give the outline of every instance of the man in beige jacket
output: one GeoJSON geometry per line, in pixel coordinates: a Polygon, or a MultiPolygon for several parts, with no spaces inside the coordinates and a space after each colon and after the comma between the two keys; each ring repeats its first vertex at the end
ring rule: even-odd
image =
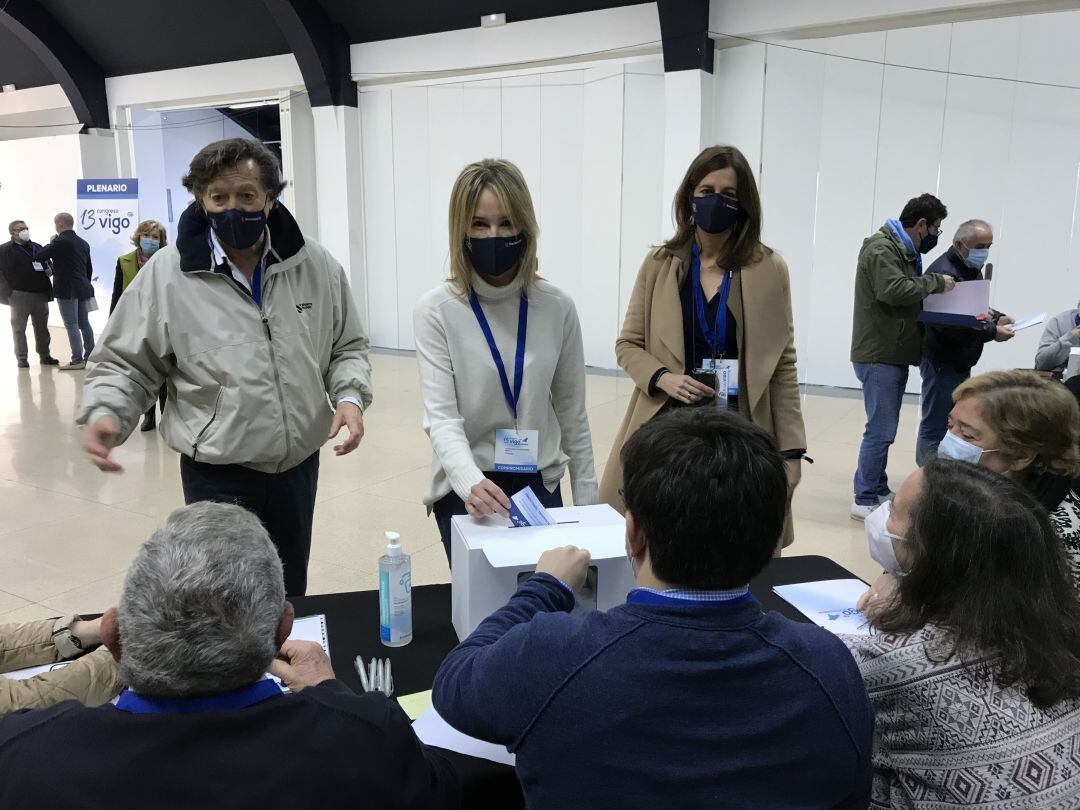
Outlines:
{"type": "Polygon", "coordinates": [[[179,218],[176,241],[154,254],[123,293],[89,361],[79,417],[82,444],[94,464],[104,471],[120,470],[109,451],[128,437],[165,383],[169,400],[160,422],[163,439],[179,454],[185,502],[214,501],[237,503],[255,513],[266,526],[284,564],[285,587],[289,595],[304,595],[321,444],[345,427],[350,436],[334,448],[338,456],[355,450],[364,434],[363,411],[372,401],[368,343],[344,270],[325,248],[304,236],[289,212],[276,200],[284,187],[276,157],[258,140],[230,139],[206,145],[193,159],[183,182],[195,198],[179,218]]]}
{"type": "Polygon", "coordinates": [[[22,709],[43,708],[72,699],[94,706],[106,703],[120,692],[120,684],[117,664],[105,648],[101,648],[100,619],[88,621],[76,616],[17,624],[0,625],[0,673],[36,666],[72,661],[42,674],[26,679],[13,679],[0,675],[0,716],[22,709]]]}

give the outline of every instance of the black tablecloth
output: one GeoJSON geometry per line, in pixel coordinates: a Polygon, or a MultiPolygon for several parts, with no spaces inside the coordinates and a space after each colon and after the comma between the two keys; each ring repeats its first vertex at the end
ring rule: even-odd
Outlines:
{"type": "MultiPolygon", "coordinates": [[[[379,640],[379,611],[377,590],[293,598],[297,616],[325,614],[331,659],[337,677],[358,693],[362,690],[353,663],[358,654],[368,661],[373,657],[391,659],[396,696],[430,689],[439,664],[458,643],[451,621],[451,588],[449,584],[416,586],[412,590],[414,634],[411,644],[398,648],[385,647],[379,640]]],[[[796,621],[809,620],[772,592],[775,585],[854,577],[852,573],[827,558],[819,556],[792,556],[773,560],[762,573],[751,582],[751,590],[767,610],[774,610],[796,621]]],[[[461,778],[464,796],[463,807],[481,807],[518,808],[524,806],[513,768],[447,751],[461,778]]]]}

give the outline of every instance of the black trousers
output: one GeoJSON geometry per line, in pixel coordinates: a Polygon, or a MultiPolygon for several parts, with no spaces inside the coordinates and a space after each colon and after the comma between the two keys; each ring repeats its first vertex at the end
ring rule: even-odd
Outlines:
{"type": "Polygon", "coordinates": [[[288,596],[301,596],[306,594],[308,561],[310,550],[313,517],[318,478],[319,454],[318,450],[301,464],[283,473],[264,473],[238,465],[216,465],[193,461],[186,456],[181,455],[181,478],[186,504],[204,501],[235,503],[254,513],[263,522],[283,562],[285,589],[288,596]]]}
{"type": "MultiPolygon", "coordinates": [[[[553,492],[549,492],[544,484],[543,477],[540,472],[529,474],[521,473],[485,472],[484,475],[502,489],[508,498],[531,485],[542,505],[548,508],[562,507],[561,484],[553,492]]],[[[433,505],[432,510],[434,514],[448,561],[450,560],[451,520],[453,516],[468,514],[465,503],[452,491],[433,505]]]]}

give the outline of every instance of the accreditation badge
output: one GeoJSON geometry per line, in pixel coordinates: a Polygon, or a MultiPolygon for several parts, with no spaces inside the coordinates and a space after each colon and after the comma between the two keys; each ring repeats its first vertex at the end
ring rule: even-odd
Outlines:
{"type": "Polygon", "coordinates": [[[539,434],[537,430],[497,429],[495,435],[494,470],[498,472],[527,473],[534,473],[538,471],[539,434]]]}

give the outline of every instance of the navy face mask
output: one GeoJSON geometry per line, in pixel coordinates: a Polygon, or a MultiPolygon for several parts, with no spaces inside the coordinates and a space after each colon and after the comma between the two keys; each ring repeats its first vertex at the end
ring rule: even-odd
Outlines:
{"type": "Polygon", "coordinates": [[[695,224],[708,234],[718,234],[728,230],[738,221],[742,211],[738,201],[720,194],[710,194],[702,197],[693,197],[691,201],[691,208],[695,224]]]}
{"type": "Polygon", "coordinates": [[[939,234],[933,234],[929,233],[922,238],[918,247],[918,252],[921,254],[925,254],[931,251],[937,245],[939,238],[939,234]]]}
{"type": "Polygon", "coordinates": [[[239,250],[247,249],[254,245],[265,232],[267,217],[263,210],[249,211],[234,208],[218,212],[207,212],[207,216],[219,240],[225,244],[239,250]]]}
{"type": "Polygon", "coordinates": [[[481,275],[491,277],[501,276],[513,268],[519,261],[523,253],[526,241],[525,237],[520,234],[511,237],[465,238],[464,243],[466,251],[475,270],[481,275]]]}

